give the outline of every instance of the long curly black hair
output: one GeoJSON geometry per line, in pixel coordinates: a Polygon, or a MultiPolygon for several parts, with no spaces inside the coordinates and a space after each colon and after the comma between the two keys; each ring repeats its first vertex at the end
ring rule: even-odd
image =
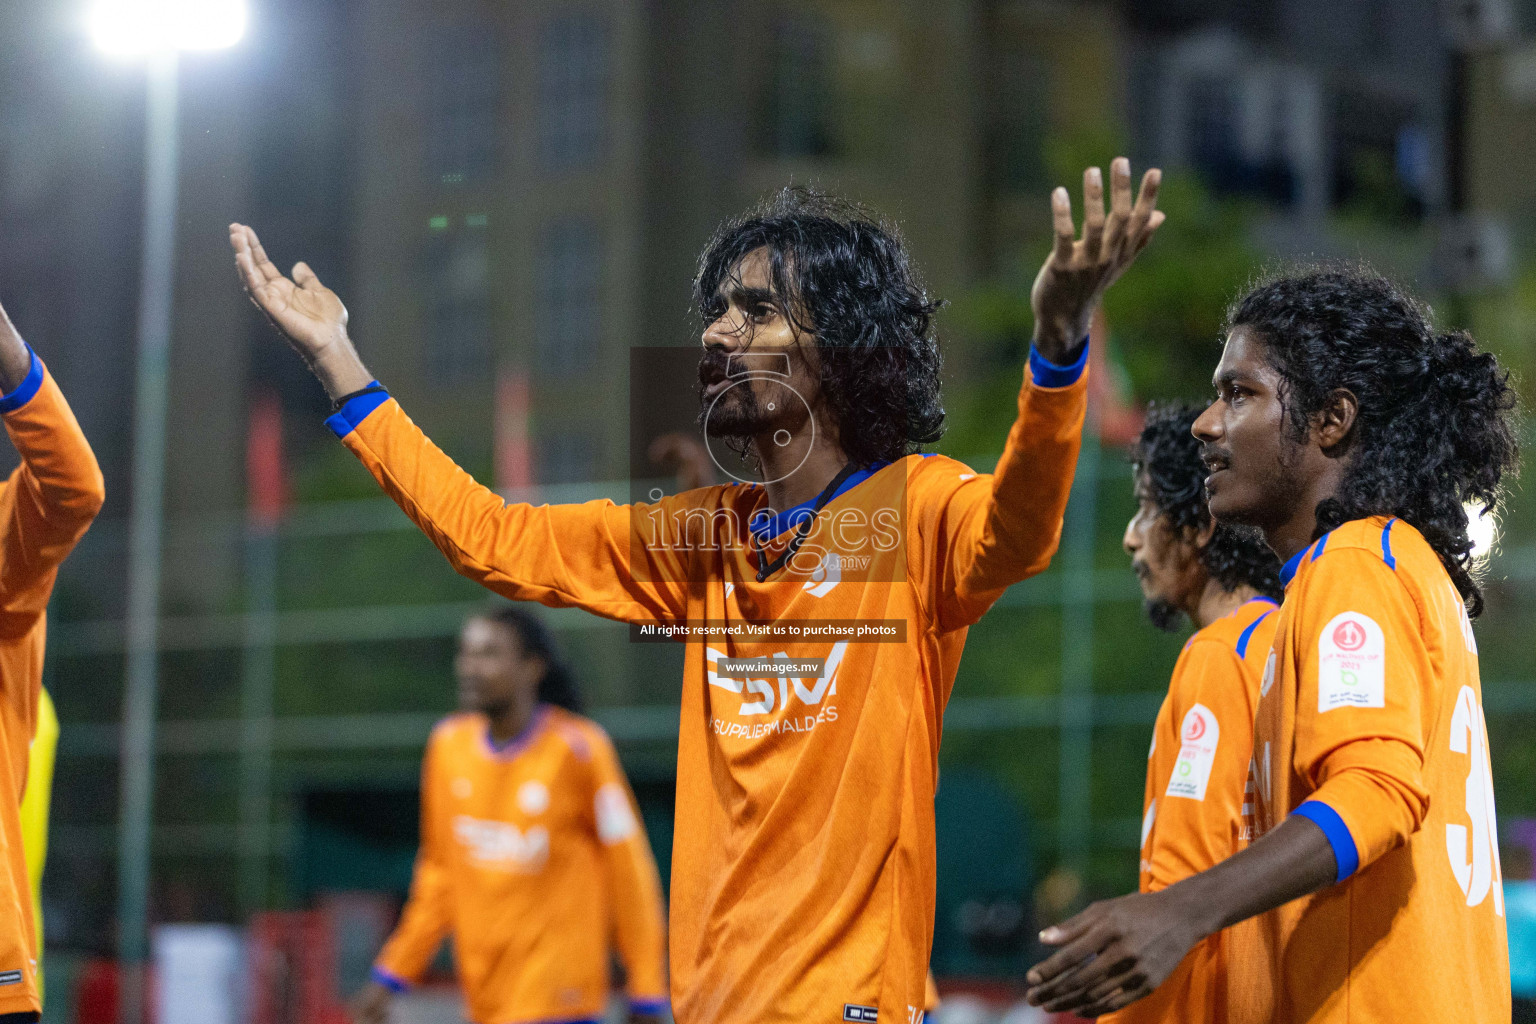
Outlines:
{"type": "Polygon", "coordinates": [[[941,360],[932,318],[942,303],[931,298],[910,259],[899,232],[858,205],[810,189],[795,187],[782,189],[766,203],[720,227],[702,252],[693,288],[694,306],[707,325],[723,312],[719,293],[745,256],[760,248],[768,250],[772,290],[782,314],[799,330],[816,338],[822,398],[833,413],[842,449],[856,466],[893,461],[941,438],[945,416],[940,397],[941,360]]]}
{"type": "MultiPolygon", "coordinates": [[[[1201,444],[1192,434],[1192,427],[1201,410],[1182,403],[1151,403],[1143,428],[1130,453],[1134,473],[1158,508],[1160,516],[1175,533],[1188,537],[1212,522],[1203,484],[1208,472],[1200,458],[1201,444]]],[[[1200,556],[1207,573],[1228,593],[1245,584],[1278,602],[1283,596],[1279,561],[1256,529],[1219,522],[1200,556]]]]}
{"type": "Polygon", "coordinates": [[[512,629],[517,636],[523,655],[541,658],[545,665],[545,672],[538,685],[536,698],[542,703],[551,704],[575,713],[581,713],[584,708],[584,701],[573,674],[561,656],[560,651],[545,623],[536,615],[521,606],[497,604],[479,617],[512,629]]]}
{"type": "Polygon", "coordinates": [[[1517,470],[1516,394],[1508,373],[1464,331],[1437,332],[1427,308],[1371,269],[1357,264],[1331,264],[1270,279],[1233,304],[1227,315],[1227,327],[1247,326],[1263,340],[1269,361],[1282,376],[1281,396],[1296,443],[1305,439],[1310,420],[1339,388],[1353,393],[1359,406],[1348,444],[1348,463],[1339,492],[1317,505],[1315,537],[1353,519],[1377,515],[1396,516],[1415,527],[1435,550],[1473,617],[1482,612],[1482,594],[1472,572],[1466,503],[1476,503],[1491,515],[1503,495],[1505,479],[1517,470]]]}

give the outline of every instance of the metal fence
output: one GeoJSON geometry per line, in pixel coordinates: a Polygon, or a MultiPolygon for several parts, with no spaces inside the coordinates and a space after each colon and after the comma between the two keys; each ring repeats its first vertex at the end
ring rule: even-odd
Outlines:
{"type": "MultiPolygon", "coordinates": [[[[160,821],[154,831],[157,855],[227,857],[237,864],[242,906],[255,909],[270,900],[272,867],[292,833],[292,811],[274,796],[274,771],[290,760],[323,755],[374,758],[353,764],[414,764],[437,714],[411,710],[355,709],[330,713],[283,713],[276,698],[285,650],[447,639],[483,601],[468,583],[441,600],[443,586],[422,584],[423,600],[399,600],[413,585],[396,588],[394,601],[347,600],[344,580],[310,606],[293,605],[283,580],[307,568],[283,556],[308,544],[365,543],[417,530],[386,498],[298,506],[272,531],[235,519],[171,524],[166,546],[173,562],[238,564],[243,584],[238,610],[163,615],[159,631],[160,656],[218,654],[239,679],[234,713],[160,718],[157,749],[161,758],[238,759],[237,816],[209,815],[206,821],[160,821]]],[[[1117,798],[1118,813],[1095,809],[1094,777],[1112,759],[1128,779],[1144,764],[1146,732],[1160,704],[1172,658],[1146,658],[1155,670],[1140,689],[1103,691],[1095,660],[1108,650],[1143,651],[1152,640],[1149,626],[1128,634],[1101,622],[1113,608],[1120,620],[1141,601],[1134,578],[1116,549],[1130,490],[1123,461],[1090,438],[1083,450],[1060,550],[1051,570],[1008,591],[972,637],[1046,616],[1060,620],[1053,678],[1025,693],[1006,678],[993,680],[989,695],[976,695],[966,660],[946,714],[945,737],[996,737],[983,747],[1035,760],[1035,774],[1055,774],[1055,793],[1036,786],[1025,799],[1057,861],[1083,871],[1097,852],[1126,858],[1138,835],[1140,788],[1117,798]],[[1022,739],[1033,736],[1056,756],[1048,767],[1022,739]],[[1105,734],[1128,737],[1105,749],[1105,734]]],[[[104,671],[120,665],[126,634],[120,617],[72,617],[60,611],[50,637],[50,677],[81,677],[83,665],[104,671]]],[[[626,753],[648,744],[668,751],[678,735],[677,705],[670,702],[600,704],[594,714],[626,753]]],[[[86,773],[106,773],[121,751],[117,719],[88,721],[66,715],[59,758],[86,773]]],[[[1536,712],[1535,671],[1485,681],[1487,711],[1493,719],[1536,712]]],[[[110,856],[120,822],[63,818],[54,827],[58,847],[110,856]]],[[[71,573],[77,584],[117,558],[125,539],[122,522],[100,523],[71,573]]],[[[1536,546],[1507,543],[1496,572],[1524,597],[1536,583],[1536,546]]],[[[542,488],[539,501],[625,500],[630,482],[542,488]]],[[[549,622],[579,645],[614,625],[577,611],[548,611],[549,622]]],[[[422,579],[453,575],[441,562],[422,579]]],[[[97,683],[104,693],[114,681],[103,675],[97,683]]]]}

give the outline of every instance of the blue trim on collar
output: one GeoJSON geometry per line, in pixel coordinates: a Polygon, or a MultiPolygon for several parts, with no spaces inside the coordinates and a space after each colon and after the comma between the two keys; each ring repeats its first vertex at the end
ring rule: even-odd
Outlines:
{"type": "Polygon", "coordinates": [[[1395,557],[1392,553],[1389,538],[1392,525],[1397,521],[1396,517],[1388,520],[1383,529],[1381,537],[1381,545],[1383,558],[1386,564],[1395,571],[1396,563],[1395,557]]]}
{"type": "Polygon", "coordinates": [[[1322,536],[1316,541],[1293,556],[1285,563],[1280,572],[1280,578],[1283,586],[1288,587],[1299,570],[1303,560],[1310,555],[1310,561],[1316,561],[1324,553],[1328,539],[1331,535],[1332,530],[1322,536]]]}
{"type": "Polygon", "coordinates": [[[1295,553],[1282,567],[1279,574],[1282,585],[1288,587],[1298,570],[1302,560],[1310,549],[1311,545],[1295,553]]]}
{"type": "Polygon", "coordinates": [[[26,405],[39,391],[44,378],[44,365],[30,346],[23,343],[29,355],[29,370],[23,379],[12,392],[0,398],[0,414],[12,412],[26,405]]]}
{"type": "Polygon", "coordinates": [[[1274,614],[1275,609],[1271,608],[1263,613],[1245,628],[1239,636],[1236,647],[1236,652],[1240,658],[1245,658],[1250,640],[1257,627],[1269,616],[1274,614]]]}
{"type": "Polygon", "coordinates": [[[529,721],[520,732],[499,746],[491,735],[488,720],[483,735],[486,748],[492,756],[501,759],[511,758],[520,753],[536,735],[543,725],[548,713],[548,705],[540,703],[536,708],[529,721]]]}
{"type": "MultiPolygon", "coordinates": [[[[754,513],[748,522],[753,539],[760,543],[766,542],[813,518],[816,500],[812,498],[789,509],[770,515],[768,509],[761,509],[754,513]]],[[[828,500],[828,504],[891,463],[879,462],[850,474],[828,500]]]]}
{"type": "Polygon", "coordinates": [[[1089,338],[1085,336],[1078,356],[1071,364],[1064,366],[1051,362],[1041,355],[1035,347],[1031,345],[1028,361],[1033,382],[1037,386],[1045,388],[1057,388],[1066,387],[1076,383],[1082,377],[1087,365],[1089,352],[1089,338]]]}
{"type": "Polygon", "coordinates": [[[1342,882],[1359,868],[1358,848],[1347,826],[1335,809],[1323,802],[1316,800],[1308,800],[1301,803],[1291,814],[1309,819],[1321,829],[1333,849],[1337,865],[1336,882],[1342,882]]]}
{"type": "Polygon", "coordinates": [[[1331,535],[1331,531],[1318,538],[1310,560],[1315,561],[1321,557],[1324,552],[1328,540],[1331,535]]]}
{"type": "MultiPolygon", "coordinates": [[[[377,390],[359,395],[350,400],[338,411],[326,419],[325,424],[340,438],[344,438],[361,424],[363,420],[391,397],[387,391],[377,390]]],[[[370,387],[378,385],[378,380],[370,383],[370,387]]]]}

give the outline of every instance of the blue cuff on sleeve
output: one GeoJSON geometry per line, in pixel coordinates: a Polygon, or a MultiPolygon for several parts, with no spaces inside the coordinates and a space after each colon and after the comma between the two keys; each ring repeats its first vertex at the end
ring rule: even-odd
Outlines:
{"type": "Polygon", "coordinates": [[[669,1000],[665,998],[653,999],[644,999],[630,998],[629,1003],[631,1012],[639,1014],[652,1015],[660,1015],[666,1012],[669,1006],[669,1000]]]}
{"type": "Polygon", "coordinates": [[[1297,816],[1306,818],[1321,828],[1332,848],[1337,862],[1337,872],[1336,881],[1342,881],[1358,870],[1359,858],[1357,847],[1347,826],[1338,813],[1330,806],[1320,801],[1308,800],[1299,805],[1292,813],[1297,816]]]}
{"type": "Polygon", "coordinates": [[[397,994],[406,991],[411,987],[409,983],[379,966],[374,966],[371,971],[371,978],[392,992],[397,994]]]}
{"type": "Polygon", "coordinates": [[[1046,359],[1031,345],[1029,361],[1033,382],[1038,386],[1048,388],[1066,387],[1076,383],[1082,376],[1087,365],[1089,338],[1084,338],[1079,357],[1069,366],[1063,366],[1053,363],[1046,359]]]}
{"type": "MultiPolygon", "coordinates": [[[[369,415],[392,397],[383,389],[360,394],[350,400],[338,411],[326,420],[326,424],[339,438],[343,438],[357,427],[369,415]]],[[[376,386],[379,382],[375,381],[369,387],[376,386]]]]}
{"type": "Polygon", "coordinates": [[[34,351],[27,345],[30,362],[29,371],[16,389],[0,398],[0,414],[8,413],[20,408],[26,404],[37,394],[44,378],[44,367],[34,351]]]}

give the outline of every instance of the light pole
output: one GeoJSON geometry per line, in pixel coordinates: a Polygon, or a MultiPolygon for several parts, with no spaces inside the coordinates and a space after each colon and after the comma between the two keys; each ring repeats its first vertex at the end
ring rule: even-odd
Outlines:
{"type": "Polygon", "coordinates": [[[168,367],[173,306],[178,160],[178,52],[231,47],[243,34],[246,20],[244,0],[98,0],[89,13],[89,28],[98,47],[108,53],[145,59],[147,66],[144,208],[138,322],[126,619],[125,691],[121,749],[118,872],[119,959],[123,968],[119,1018],[125,1024],[140,1024],[143,1014],[153,802],[159,606],[168,367]]]}

